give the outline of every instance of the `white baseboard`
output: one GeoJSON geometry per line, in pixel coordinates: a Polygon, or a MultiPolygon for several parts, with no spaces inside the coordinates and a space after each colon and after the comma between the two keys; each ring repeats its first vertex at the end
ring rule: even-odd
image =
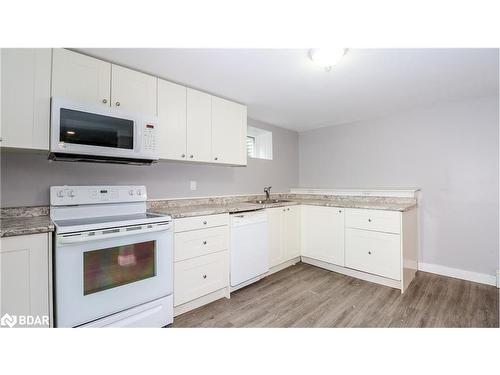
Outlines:
{"type": "Polygon", "coordinates": [[[497,286],[497,276],[473,272],[439,265],[419,262],[418,265],[418,269],[421,271],[432,273],[465,280],[485,284],[495,286],[497,286]]]}

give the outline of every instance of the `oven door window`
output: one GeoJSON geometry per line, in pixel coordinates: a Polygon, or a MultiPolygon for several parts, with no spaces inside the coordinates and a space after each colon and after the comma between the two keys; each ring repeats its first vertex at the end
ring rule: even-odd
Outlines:
{"type": "Polygon", "coordinates": [[[154,277],[156,273],[155,256],[155,241],[148,241],[139,243],[85,252],[83,254],[84,280],[84,295],[88,295],[94,293],[119,286],[154,277]]]}
{"type": "Polygon", "coordinates": [[[60,142],[92,146],[125,149],[133,149],[133,144],[134,122],[130,120],[101,115],[97,114],[61,108],[60,111],[60,142]]]}

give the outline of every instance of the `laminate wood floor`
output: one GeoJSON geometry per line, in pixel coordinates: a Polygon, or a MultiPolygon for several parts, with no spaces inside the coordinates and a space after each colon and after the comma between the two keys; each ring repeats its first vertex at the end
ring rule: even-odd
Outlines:
{"type": "Polygon", "coordinates": [[[404,296],[398,290],[336,273],[303,263],[298,263],[231,294],[231,299],[221,299],[175,318],[173,327],[499,327],[499,291],[496,287],[450,278],[419,271],[404,296]]]}

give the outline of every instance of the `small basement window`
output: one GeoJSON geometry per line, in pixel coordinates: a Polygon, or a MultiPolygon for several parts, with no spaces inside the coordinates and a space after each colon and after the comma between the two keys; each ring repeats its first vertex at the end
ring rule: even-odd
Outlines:
{"type": "Polygon", "coordinates": [[[258,128],[248,126],[246,144],[248,157],[262,159],[271,160],[273,159],[272,140],[272,132],[258,128]]]}

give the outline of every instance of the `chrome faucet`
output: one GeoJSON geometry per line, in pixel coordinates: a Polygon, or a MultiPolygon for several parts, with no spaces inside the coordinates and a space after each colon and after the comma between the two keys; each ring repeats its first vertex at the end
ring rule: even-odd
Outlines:
{"type": "Polygon", "coordinates": [[[269,186],[264,188],[264,192],[266,195],[266,200],[269,200],[270,198],[271,188],[273,187],[269,186]]]}

